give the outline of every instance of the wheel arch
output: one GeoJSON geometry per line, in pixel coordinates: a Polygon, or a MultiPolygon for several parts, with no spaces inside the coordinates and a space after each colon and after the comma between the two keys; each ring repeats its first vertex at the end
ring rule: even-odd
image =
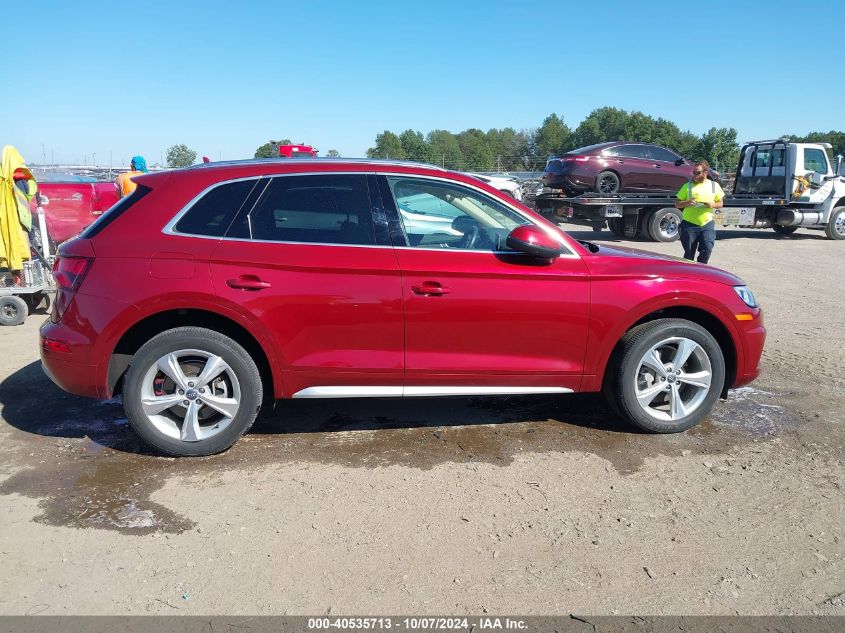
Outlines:
{"type": "Polygon", "coordinates": [[[117,342],[110,356],[107,377],[109,391],[113,396],[122,392],[123,380],[133,356],[141,346],[155,335],[172,328],[190,326],[207,328],[224,334],[238,343],[249,353],[258,367],[264,388],[265,398],[272,398],[276,392],[275,387],[279,377],[274,375],[267,353],[253,334],[243,326],[228,317],[207,310],[177,308],[151,314],[138,321],[123,334],[117,342]]]}
{"type": "Polygon", "coordinates": [[[689,306],[671,306],[655,310],[643,316],[628,326],[615,344],[602,369],[602,384],[606,385],[608,380],[612,379],[618,364],[616,361],[621,353],[624,345],[625,334],[638,326],[658,319],[673,318],[688,320],[699,325],[705,329],[714,337],[722,351],[725,362],[725,383],[720,397],[725,398],[730,387],[735,382],[738,368],[738,351],[733,337],[727,327],[720,318],[705,309],[689,306]]]}

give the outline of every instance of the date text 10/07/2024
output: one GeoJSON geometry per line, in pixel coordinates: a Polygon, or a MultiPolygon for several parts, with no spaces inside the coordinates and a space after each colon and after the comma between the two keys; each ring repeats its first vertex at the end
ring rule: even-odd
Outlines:
{"type": "Polygon", "coordinates": [[[522,630],[527,628],[525,621],[520,619],[489,617],[478,618],[420,617],[405,617],[401,618],[381,617],[321,617],[323,618],[308,618],[307,628],[314,631],[325,630],[388,630],[393,629],[413,631],[427,630],[522,630]]]}

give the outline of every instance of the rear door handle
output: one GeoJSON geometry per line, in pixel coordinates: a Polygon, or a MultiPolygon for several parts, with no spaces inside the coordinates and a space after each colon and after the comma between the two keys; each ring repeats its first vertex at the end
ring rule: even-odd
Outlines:
{"type": "Polygon", "coordinates": [[[657,164],[654,164],[653,166],[658,169],[661,169],[661,165],[657,164]]]}
{"type": "Polygon", "coordinates": [[[625,161],[623,160],[617,160],[617,163],[620,164],[624,164],[625,161]]]}
{"type": "Polygon", "coordinates": [[[229,287],[236,289],[251,290],[260,290],[270,288],[271,284],[253,275],[243,275],[237,278],[227,280],[226,283],[229,287]]]}
{"type": "Polygon", "coordinates": [[[450,293],[452,289],[442,286],[439,282],[427,281],[419,285],[412,286],[412,291],[416,294],[430,296],[439,296],[450,293]]]}

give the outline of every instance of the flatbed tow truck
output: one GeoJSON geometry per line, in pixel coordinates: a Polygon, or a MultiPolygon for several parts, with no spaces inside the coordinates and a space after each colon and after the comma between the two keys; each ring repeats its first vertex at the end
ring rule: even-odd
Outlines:
{"type": "MultiPolygon", "coordinates": [[[[716,226],[735,226],[755,228],[771,228],[779,234],[789,235],[801,227],[824,230],[828,239],[845,240],[845,177],[843,173],[842,156],[837,156],[836,164],[831,164],[826,150],[832,147],[826,143],[794,143],[786,139],[747,142],[742,148],[732,191],[725,196],[723,208],[715,210],[716,226]]],[[[678,239],[682,212],[674,207],[675,192],[625,193],[610,195],[587,193],[577,196],[568,196],[562,191],[547,189],[533,200],[538,211],[555,220],[587,225],[598,231],[606,226],[616,235],[629,238],[640,237],[662,242],[671,242],[678,239]]]]}

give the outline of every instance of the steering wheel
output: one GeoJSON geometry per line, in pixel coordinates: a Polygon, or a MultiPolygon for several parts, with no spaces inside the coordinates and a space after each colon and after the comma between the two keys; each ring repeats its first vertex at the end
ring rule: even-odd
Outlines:
{"type": "Polygon", "coordinates": [[[477,243],[480,233],[478,225],[473,225],[465,232],[461,244],[462,248],[467,249],[473,249],[477,243]]]}
{"type": "Polygon", "coordinates": [[[452,226],[455,230],[460,231],[463,235],[459,243],[459,248],[466,249],[470,249],[474,248],[479,240],[480,232],[478,222],[467,216],[460,216],[453,221],[452,226]]]}

